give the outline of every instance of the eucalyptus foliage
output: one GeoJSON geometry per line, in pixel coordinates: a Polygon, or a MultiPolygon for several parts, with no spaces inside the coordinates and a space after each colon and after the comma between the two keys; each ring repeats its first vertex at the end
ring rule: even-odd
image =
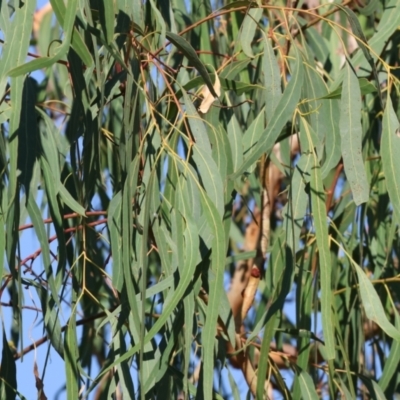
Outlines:
{"type": "Polygon", "coordinates": [[[26,355],[34,350],[45,369],[34,366],[38,399],[46,398],[46,368],[51,348],[66,366],[59,383],[68,399],[145,398],[266,398],[393,398],[400,390],[399,250],[400,194],[399,55],[400,41],[400,0],[345,1],[340,4],[325,1],[133,0],[50,0],[51,6],[37,12],[35,0],[0,1],[1,56],[0,61],[0,227],[0,259],[2,319],[1,399],[32,398],[33,388],[25,389],[16,378],[26,355]],[[37,312],[35,335],[26,343],[26,315],[37,312]],[[28,244],[33,236],[36,249],[28,244]]]}

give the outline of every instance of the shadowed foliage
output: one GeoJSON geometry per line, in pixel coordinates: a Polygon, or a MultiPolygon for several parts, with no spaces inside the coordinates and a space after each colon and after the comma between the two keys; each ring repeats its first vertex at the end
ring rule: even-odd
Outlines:
{"type": "Polygon", "coordinates": [[[69,399],[318,399],[391,399],[399,395],[400,324],[399,313],[400,132],[399,115],[400,0],[343,1],[339,4],[318,0],[282,2],[211,0],[53,0],[36,10],[36,1],[0,1],[0,260],[2,329],[0,383],[0,399],[47,397],[55,384],[48,381],[51,358],[65,367],[58,375],[58,394],[69,399]],[[29,387],[18,375],[28,362],[34,383],[29,387]]]}

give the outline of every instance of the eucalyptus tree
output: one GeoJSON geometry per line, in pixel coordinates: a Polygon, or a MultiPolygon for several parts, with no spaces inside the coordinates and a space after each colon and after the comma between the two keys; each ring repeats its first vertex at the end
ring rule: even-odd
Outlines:
{"type": "Polygon", "coordinates": [[[55,359],[65,367],[57,382],[68,398],[127,398],[276,398],[393,398],[399,391],[400,326],[398,309],[400,288],[398,268],[400,204],[399,46],[400,0],[332,3],[327,1],[261,2],[214,0],[51,1],[38,11],[34,0],[0,2],[1,55],[0,68],[0,202],[0,253],[2,329],[1,398],[31,398],[34,388],[21,381],[20,372],[28,362],[40,400],[53,391],[51,364],[55,359]]]}

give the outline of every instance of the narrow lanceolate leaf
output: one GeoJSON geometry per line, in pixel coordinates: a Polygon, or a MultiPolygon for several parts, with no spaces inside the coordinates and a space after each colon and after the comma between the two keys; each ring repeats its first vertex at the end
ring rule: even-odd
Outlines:
{"type": "Polygon", "coordinates": [[[276,111],[268,124],[267,129],[263,132],[260,140],[257,144],[254,149],[238,169],[231,177],[231,179],[235,179],[246,171],[252,164],[256,162],[263,153],[269,153],[273,147],[281,131],[287,122],[293,115],[300,97],[304,74],[301,55],[299,53],[296,59],[296,65],[292,74],[289,82],[277,106],[276,111]]]}
{"type": "Polygon", "coordinates": [[[215,91],[214,87],[208,72],[206,68],[197,55],[196,52],[190,44],[190,43],[180,36],[171,32],[166,32],[166,36],[170,42],[174,44],[188,59],[193,65],[199,73],[203,78],[205,83],[214,97],[218,97],[218,95],[215,91]]]}
{"type": "Polygon", "coordinates": [[[192,146],[193,155],[193,159],[195,162],[199,173],[202,177],[202,182],[205,189],[208,195],[215,205],[219,213],[222,217],[224,213],[224,200],[223,196],[224,190],[222,180],[215,162],[212,158],[211,154],[206,153],[195,145],[192,146]]]}
{"type": "Polygon", "coordinates": [[[50,250],[47,236],[42,218],[42,215],[40,210],[36,203],[31,192],[27,200],[27,209],[35,229],[35,231],[40,243],[42,251],[44,267],[46,274],[49,287],[54,301],[60,306],[54,279],[52,265],[50,257],[50,250]]]}
{"type": "Polygon", "coordinates": [[[274,114],[278,104],[282,96],[281,82],[279,66],[276,59],[273,48],[269,40],[265,34],[264,37],[264,46],[263,67],[266,97],[266,101],[265,110],[268,124],[274,114]]]}
{"type": "Polygon", "coordinates": [[[61,326],[58,316],[58,308],[54,306],[54,301],[48,296],[48,292],[40,285],[35,282],[32,284],[35,288],[38,296],[40,300],[43,312],[46,331],[51,344],[61,357],[64,359],[64,345],[61,326]]]}
{"type": "Polygon", "coordinates": [[[59,195],[62,201],[75,212],[82,216],[85,216],[85,210],[71,195],[64,185],[60,184],[59,187],[59,195]]]}
{"type": "MultiPolygon", "coordinates": [[[[364,78],[358,78],[358,82],[360,87],[361,94],[364,95],[372,93],[374,93],[378,90],[376,88],[368,79],[364,78]]],[[[319,98],[320,99],[339,99],[341,98],[342,90],[342,83],[341,85],[327,94],[319,98]]]]}
{"type": "Polygon", "coordinates": [[[383,170],[389,195],[397,221],[400,221],[400,126],[399,121],[394,110],[390,96],[388,96],[387,99],[386,107],[383,118],[383,122],[381,148],[381,157],[383,170]]]}
{"type": "Polygon", "coordinates": [[[357,78],[349,62],[345,69],[340,109],[340,126],[342,154],[345,172],[351,187],[355,204],[359,205],[367,201],[369,197],[369,185],[367,179],[362,156],[362,137],[361,114],[361,95],[357,78]]]}
{"type": "MultiPolygon", "coordinates": [[[[390,351],[389,356],[385,361],[383,371],[380,379],[379,380],[379,385],[382,390],[385,391],[389,384],[394,374],[398,369],[398,365],[400,357],[400,341],[393,341],[390,351]]],[[[395,312],[395,325],[397,330],[400,331],[400,318],[396,310],[395,312]]]]}
{"type": "Polygon", "coordinates": [[[78,364],[78,356],[77,352],[78,350],[78,346],[76,334],[76,330],[75,313],[73,312],[68,324],[65,332],[64,347],[64,354],[66,375],[66,379],[67,399],[71,400],[79,398],[79,394],[78,379],[79,375],[78,364]]]}
{"type": "Polygon", "coordinates": [[[263,12],[263,8],[250,8],[246,14],[241,28],[240,39],[241,44],[243,51],[248,57],[253,58],[254,56],[252,49],[252,43],[255,33],[257,26],[257,24],[261,17],[263,12]]]}
{"type": "Polygon", "coordinates": [[[386,316],[386,313],[383,307],[382,302],[375,289],[373,285],[362,269],[357,264],[353,263],[356,269],[359,285],[361,298],[365,311],[367,318],[376,323],[386,334],[394,339],[399,342],[400,340],[400,331],[393,326],[390,322],[386,316]]]}
{"type": "Polygon", "coordinates": [[[185,102],[187,108],[188,118],[192,134],[196,142],[192,147],[193,158],[199,173],[202,177],[202,183],[206,191],[216,206],[222,217],[224,210],[223,185],[222,179],[217,166],[212,157],[212,152],[208,134],[203,121],[199,116],[190,100],[184,91],[185,102]]]}
{"type": "Polygon", "coordinates": [[[382,97],[380,89],[380,84],[377,71],[374,60],[367,45],[367,40],[364,34],[359,21],[355,14],[350,8],[338,6],[348,15],[348,19],[350,24],[356,40],[360,47],[372,70],[377,86],[379,97],[382,103],[382,97]]]}
{"type": "MultiPolygon", "coordinates": [[[[33,21],[33,15],[36,5],[34,1],[21,3],[21,7],[16,9],[10,28],[8,31],[2,50],[0,66],[0,93],[2,96],[6,84],[7,74],[8,71],[15,66],[23,63],[26,57],[30,41],[33,21]],[[18,31],[18,35],[14,33],[18,31]]],[[[7,6],[7,2],[1,2],[6,4],[2,8],[7,6]]]]}
{"type": "Polygon", "coordinates": [[[106,44],[110,44],[113,39],[114,33],[114,0],[103,0],[99,5],[100,21],[102,25],[104,36],[106,39],[106,44]]]}
{"type": "MultiPolygon", "coordinates": [[[[80,33],[76,27],[74,30],[72,37],[72,41],[71,45],[86,66],[89,67],[93,65],[93,60],[91,55],[80,33]]],[[[67,29],[64,21],[66,16],[66,6],[64,1],[56,0],[50,0],[53,9],[57,19],[65,32],[67,29]]],[[[68,2],[67,6],[69,7],[70,5],[68,2]]]]}
{"type": "Polygon", "coordinates": [[[187,93],[183,89],[183,95],[186,108],[186,113],[192,135],[195,141],[197,146],[204,150],[206,152],[210,154],[211,152],[211,147],[206,128],[203,120],[198,113],[193,104],[187,93]]]}
{"type": "Polygon", "coordinates": [[[321,309],[322,323],[325,345],[326,356],[328,360],[335,358],[335,349],[334,332],[332,320],[332,302],[331,279],[331,257],[330,253],[328,231],[325,201],[325,194],[319,162],[314,150],[314,145],[307,121],[301,117],[301,128],[307,135],[309,143],[309,151],[312,153],[314,161],[311,170],[310,184],[311,192],[312,213],[314,222],[315,232],[319,254],[320,275],[321,283],[321,309]]]}
{"type": "MultiPolygon", "coordinates": [[[[149,223],[150,215],[149,217],[151,197],[148,193],[155,190],[159,192],[159,188],[153,184],[159,182],[153,178],[156,174],[154,169],[150,175],[147,187],[147,191],[144,202],[144,206],[141,211],[141,217],[143,217],[143,232],[141,240],[140,256],[141,276],[141,289],[142,299],[141,321],[145,322],[146,316],[146,305],[145,298],[147,283],[148,265],[147,244],[149,232],[149,223]]],[[[144,361],[143,356],[145,352],[145,343],[142,343],[142,346],[140,350],[139,361],[139,382],[143,388],[146,380],[146,372],[144,368],[144,361]]],[[[146,327],[143,322],[140,327],[140,337],[144,337],[146,332],[146,327]]]]}
{"type": "Polygon", "coordinates": [[[325,138],[325,160],[321,170],[322,178],[324,179],[332,168],[334,168],[338,163],[341,157],[340,133],[339,126],[339,117],[340,113],[338,100],[331,100],[327,102],[328,112],[327,126],[328,132],[325,138]]]}
{"type": "Polygon", "coordinates": [[[121,254],[121,246],[122,248],[120,232],[122,231],[121,208],[122,199],[121,192],[118,192],[111,200],[109,205],[108,212],[108,218],[107,223],[110,234],[111,248],[113,260],[113,267],[112,271],[113,273],[112,277],[113,285],[117,290],[121,291],[123,286],[123,270],[121,254]]]}
{"type": "Polygon", "coordinates": [[[36,121],[37,117],[35,111],[35,105],[38,86],[36,81],[30,77],[26,77],[24,81],[24,86],[22,98],[22,106],[20,118],[20,122],[18,132],[18,168],[20,172],[19,180],[24,186],[26,191],[28,192],[32,177],[34,164],[39,150],[38,135],[36,121]]]}
{"type": "Polygon", "coordinates": [[[225,246],[225,238],[224,229],[221,218],[217,210],[204,191],[201,191],[201,198],[204,214],[214,237],[211,250],[211,266],[212,270],[209,274],[209,298],[207,310],[207,316],[202,337],[203,347],[203,393],[206,400],[211,400],[213,391],[214,361],[214,344],[218,318],[221,292],[224,290],[223,282],[224,274],[224,264],[226,251],[225,246]]]}
{"type": "Polygon", "coordinates": [[[306,196],[305,188],[310,179],[310,171],[314,161],[311,153],[302,154],[291,179],[291,184],[289,192],[289,200],[283,210],[284,221],[283,226],[287,233],[287,244],[293,251],[295,255],[300,245],[299,239],[306,212],[308,200],[308,196],[306,196]]]}
{"type": "Polygon", "coordinates": [[[159,42],[161,46],[165,46],[166,30],[166,26],[165,21],[161,13],[158,9],[154,1],[155,0],[150,0],[150,4],[156,20],[157,26],[157,30],[160,35],[160,39],[159,42]]]}
{"type": "Polygon", "coordinates": [[[302,397],[303,399],[312,400],[316,400],[320,398],[317,393],[315,389],[315,385],[311,377],[307,372],[303,370],[298,374],[302,397]]]}
{"type": "MultiPolygon", "coordinates": [[[[265,123],[265,114],[262,110],[256,117],[248,127],[246,131],[242,137],[242,149],[243,157],[246,159],[249,154],[254,150],[264,131],[265,123]]],[[[256,164],[252,164],[248,169],[248,172],[252,172],[255,168],[256,164]]]]}
{"type": "Polygon", "coordinates": [[[2,334],[3,338],[2,343],[2,353],[1,362],[0,377],[1,397],[8,400],[8,399],[12,400],[16,398],[17,380],[17,373],[15,361],[6,336],[5,330],[3,325],[2,334]]]}
{"type": "Polygon", "coordinates": [[[234,171],[242,164],[243,160],[243,156],[242,139],[243,135],[238,121],[234,113],[232,113],[230,120],[227,127],[228,133],[228,137],[232,153],[232,156],[234,171]]]}
{"type": "MultiPolygon", "coordinates": [[[[14,201],[17,189],[17,172],[18,150],[18,135],[13,134],[10,138],[8,145],[9,155],[9,170],[8,197],[9,203],[14,201]]],[[[13,89],[11,92],[11,96],[12,112],[9,124],[10,124],[10,132],[16,133],[19,126],[19,122],[22,106],[22,95],[23,91],[24,77],[19,77],[11,80],[11,84],[13,89]]]]}
{"type": "Polygon", "coordinates": [[[62,58],[68,51],[72,36],[76,15],[78,0],[69,0],[65,15],[63,29],[64,27],[64,39],[61,45],[57,49],[55,54],[51,57],[42,57],[29,62],[12,69],[9,73],[10,76],[14,77],[22,75],[38,69],[49,67],[62,58]]]}

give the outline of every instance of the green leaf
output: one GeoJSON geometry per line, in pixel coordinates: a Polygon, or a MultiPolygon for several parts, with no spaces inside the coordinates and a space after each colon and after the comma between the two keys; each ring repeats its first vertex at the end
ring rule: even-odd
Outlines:
{"type": "Polygon", "coordinates": [[[55,184],[56,180],[53,175],[49,166],[45,158],[42,156],[40,159],[40,164],[44,179],[46,192],[48,199],[49,206],[53,221],[53,224],[57,235],[58,243],[58,262],[57,275],[61,278],[60,270],[63,274],[66,263],[67,255],[66,243],[65,245],[66,238],[64,234],[63,219],[60,212],[59,203],[57,197],[58,186],[55,184]]]}
{"type": "MultiPolygon", "coordinates": [[[[385,391],[389,384],[392,379],[393,375],[397,372],[398,368],[398,361],[400,358],[400,341],[396,340],[392,342],[389,355],[385,361],[383,369],[382,374],[379,380],[379,385],[382,390],[385,391]]],[[[395,327],[399,332],[400,326],[400,319],[397,311],[395,311],[395,327]]]]}
{"type": "MultiPolygon", "coordinates": [[[[222,70],[221,74],[221,78],[231,79],[235,79],[248,65],[251,61],[250,57],[245,59],[236,61],[229,63],[227,67],[222,70]]],[[[243,83],[247,85],[250,83],[243,83]]]]}
{"type": "Polygon", "coordinates": [[[6,334],[3,326],[2,332],[3,336],[2,345],[2,353],[0,375],[1,395],[3,399],[12,400],[16,398],[17,382],[17,370],[15,361],[9,344],[7,340],[6,334]]]}
{"type": "MultiPolygon", "coordinates": [[[[261,138],[264,131],[265,123],[265,113],[261,111],[252,122],[242,137],[243,156],[246,161],[247,156],[252,152],[257,145],[258,142],[261,138]]],[[[255,168],[256,164],[255,163],[248,168],[248,172],[252,172],[255,168]]]]}
{"type": "Polygon", "coordinates": [[[364,34],[359,21],[357,17],[353,11],[348,7],[343,7],[339,5],[337,6],[342,9],[347,15],[350,24],[355,38],[370,66],[373,72],[374,77],[377,85],[377,89],[381,103],[382,103],[382,95],[380,89],[380,82],[378,76],[378,74],[373,57],[371,56],[370,51],[367,44],[367,40],[364,34]]]}
{"type": "Polygon", "coordinates": [[[307,39],[307,41],[315,56],[316,60],[324,65],[329,55],[329,50],[326,38],[321,35],[316,28],[312,27],[306,30],[305,34],[307,39]]]}
{"type": "Polygon", "coordinates": [[[193,138],[194,138],[197,146],[209,154],[211,154],[211,148],[206,128],[203,119],[200,117],[193,104],[186,92],[187,91],[183,91],[183,95],[185,103],[186,109],[186,113],[193,138]]]}
{"type": "Polygon", "coordinates": [[[17,192],[17,173],[18,151],[18,135],[14,134],[17,132],[19,126],[19,122],[22,106],[22,97],[24,81],[24,77],[20,77],[11,79],[11,86],[14,88],[11,92],[11,96],[12,112],[10,120],[10,132],[12,132],[8,146],[9,155],[8,200],[9,205],[14,202],[17,192]]]}
{"type": "Polygon", "coordinates": [[[339,126],[340,114],[340,105],[338,100],[327,100],[328,104],[328,108],[327,112],[328,116],[326,124],[327,124],[327,133],[325,139],[325,158],[324,163],[321,169],[321,175],[324,180],[332,168],[336,167],[341,157],[341,143],[339,126]]]}
{"type": "Polygon", "coordinates": [[[302,370],[301,370],[299,374],[298,374],[301,391],[302,397],[304,399],[315,400],[319,399],[319,397],[315,389],[315,385],[311,378],[311,377],[306,371],[302,370]]]}
{"type": "Polygon", "coordinates": [[[283,210],[283,214],[284,220],[283,225],[287,232],[287,238],[288,246],[292,248],[294,254],[296,254],[300,244],[299,241],[301,229],[302,229],[309,197],[305,193],[306,185],[310,180],[312,166],[314,162],[312,155],[304,153],[297,164],[291,180],[290,195],[289,200],[283,210]]]}
{"type": "MultiPolygon", "coordinates": [[[[256,336],[261,328],[264,327],[264,331],[260,354],[260,361],[258,367],[258,376],[263,377],[267,375],[267,371],[269,360],[268,356],[271,342],[275,332],[279,316],[284,306],[286,297],[291,289],[293,278],[293,259],[285,240],[286,232],[281,229],[277,234],[271,252],[269,263],[270,267],[266,270],[268,275],[267,279],[270,283],[272,292],[270,305],[265,313],[260,319],[255,328],[247,340],[247,344],[256,336]]],[[[260,378],[257,382],[257,398],[264,398],[265,380],[260,378]]]]}
{"type": "Polygon", "coordinates": [[[357,9],[362,15],[369,16],[376,12],[379,7],[380,3],[379,0],[368,0],[370,1],[366,1],[364,7],[357,6],[357,9]]]}
{"type": "MultiPolygon", "coordinates": [[[[78,0],[70,0],[68,3],[68,8],[66,8],[65,17],[60,23],[63,27],[64,31],[64,39],[61,45],[56,49],[56,54],[51,57],[43,57],[29,62],[23,65],[13,68],[9,73],[10,77],[15,77],[43,68],[49,67],[62,58],[67,53],[71,40],[77,10],[78,0]]],[[[60,0],[52,0],[51,2],[54,10],[58,9],[60,0]]]]}
{"type": "MultiPolygon", "coordinates": [[[[357,78],[361,95],[364,95],[377,92],[375,85],[373,85],[370,81],[365,78],[357,78]]],[[[342,95],[343,88],[343,84],[340,85],[340,86],[326,95],[321,97],[318,98],[320,99],[340,99],[342,95]]]]}
{"type": "MultiPolygon", "coordinates": [[[[85,43],[85,42],[77,28],[74,28],[71,41],[72,40],[71,44],[73,48],[81,59],[84,64],[88,67],[92,67],[93,63],[93,59],[85,43]]],[[[72,18],[74,23],[75,15],[70,14],[69,16],[70,20],[66,21],[67,15],[67,8],[63,0],[50,0],[52,7],[57,19],[64,30],[65,33],[70,26],[71,25],[66,25],[70,23],[72,18]]],[[[72,3],[68,3],[68,8],[74,4],[72,3]]]]}
{"type": "Polygon", "coordinates": [[[253,58],[254,56],[252,49],[252,43],[258,23],[263,13],[263,8],[250,8],[247,12],[243,21],[241,28],[240,41],[243,51],[248,57],[253,58]]]}
{"type": "Polygon", "coordinates": [[[106,39],[106,43],[109,44],[112,42],[114,35],[114,0],[105,0],[99,3],[99,14],[104,36],[106,39]]]}
{"type": "Polygon", "coordinates": [[[27,209],[30,217],[34,226],[36,234],[38,238],[41,247],[43,259],[44,267],[46,274],[48,284],[54,301],[60,308],[60,303],[59,301],[53,273],[52,263],[50,257],[50,252],[48,240],[42,218],[42,215],[36,203],[31,192],[27,200],[27,209]]]}
{"type": "Polygon", "coordinates": [[[367,389],[369,393],[369,397],[373,400],[386,400],[386,398],[383,392],[377,383],[372,379],[363,375],[359,374],[360,379],[367,389]]]}
{"type": "Polygon", "coordinates": [[[274,114],[277,107],[282,96],[280,70],[270,41],[264,33],[264,46],[263,67],[264,77],[266,96],[265,110],[266,116],[268,123],[272,120],[274,114]]]}
{"type": "Polygon", "coordinates": [[[76,329],[75,314],[74,311],[70,318],[65,332],[64,351],[65,359],[66,381],[67,399],[71,400],[79,398],[79,393],[78,380],[79,376],[78,363],[77,364],[78,359],[76,329]]]}
{"type": "Polygon", "coordinates": [[[218,97],[218,96],[214,89],[213,84],[206,68],[197,55],[196,52],[190,44],[190,43],[180,36],[171,32],[166,32],[166,36],[170,42],[176,46],[188,59],[193,65],[199,73],[203,78],[205,83],[214,97],[218,97]]]}
{"type": "Polygon", "coordinates": [[[211,269],[208,276],[209,288],[209,295],[206,320],[202,337],[203,347],[203,389],[204,399],[208,400],[212,400],[213,388],[214,360],[214,352],[215,332],[216,332],[221,292],[224,290],[223,282],[225,253],[226,253],[225,244],[224,230],[220,216],[217,210],[206,194],[202,190],[201,197],[204,213],[214,238],[211,250],[211,269]]]}
{"type": "Polygon", "coordinates": [[[253,151],[248,156],[244,162],[230,178],[234,180],[235,179],[242,174],[253,164],[254,164],[263,153],[269,153],[274,146],[275,142],[286,123],[291,117],[296,108],[301,93],[301,89],[303,82],[303,71],[302,58],[298,55],[293,73],[287,86],[278,104],[277,109],[268,125],[266,130],[262,133],[262,137],[253,151]]]}
{"type": "Polygon", "coordinates": [[[58,194],[59,178],[61,174],[59,159],[59,154],[55,138],[58,132],[53,122],[45,112],[38,107],[34,110],[36,110],[43,119],[46,125],[46,129],[42,129],[40,133],[40,139],[41,147],[44,153],[45,158],[47,162],[51,169],[51,173],[53,177],[54,182],[56,182],[57,192],[58,194]]]}
{"type": "Polygon", "coordinates": [[[192,147],[193,155],[193,159],[196,165],[198,172],[202,177],[202,183],[208,195],[212,200],[218,211],[222,218],[224,212],[224,201],[223,194],[224,190],[222,180],[215,162],[212,158],[210,153],[206,152],[195,144],[192,147]]]}
{"type": "MultiPolygon", "coordinates": [[[[16,8],[13,19],[5,37],[4,45],[2,47],[0,67],[0,93],[3,95],[6,83],[8,71],[15,66],[23,63],[26,57],[30,42],[33,20],[33,16],[36,4],[33,2],[21,3],[21,7],[16,8]],[[14,33],[18,31],[18,35],[14,33]]],[[[2,2],[5,9],[7,6],[7,2],[2,2]]],[[[4,12],[3,5],[2,7],[2,15],[4,12]]]]}
{"type": "Polygon", "coordinates": [[[234,113],[232,113],[227,128],[230,145],[232,152],[232,158],[234,171],[242,164],[243,160],[243,153],[242,142],[243,134],[239,124],[236,117],[234,113]]]}
{"type": "Polygon", "coordinates": [[[362,155],[362,137],[361,114],[361,96],[357,79],[350,64],[347,63],[343,86],[340,109],[340,120],[339,124],[340,128],[342,154],[345,172],[351,187],[355,204],[359,205],[369,200],[369,186],[366,175],[362,155]]]}
{"type": "Polygon", "coordinates": [[[400,124],[393,107],[390,95],[387,98],[386,106],[383,118],[381,150],[380,152],[381,156],[383,170],[386,181],[386,185],[397,221],[400,221],[400,183],[399,179],[400,175],[400,124]]]}
{"type": "Polygon", "coordinates": [[[71,195],[64,185],[60,184],[59,187],[59,192],[58,192],[62,201],[69,207],[78,214],[84,217],[86,214],[85,210],[71,195]]]}
{"type": "Polygon", "coordinates": [[[159,43],[160,41],[161,46],[164,46],[166,38],[166,25],[163,17],[159,10],[158,10],[154,0],[150,0],[150,4],[153,12],[155,16],[157,25],[157,30],[161,31],[160,32],[160,38],[159,43]]]}
{"type": "Polygon", "coordinates": [[[37,94],[37,82],[32,78],[26,77],[24,81],[24,86],[22,96],[22,106],[18,132],[18,168],[20,172],[19,181],[24,185],[26,193],[29,193],[32,177],[34,165],[39,151],[38,134],[36,124],[36,117],[35,106],[37,94]]]}
{"type": "Polygon", "coordinates": [[[377,324],[387,335],[399,342],[400,340],[400,331],[393,326],[388,319],[381,300],[376,291],[373,285],[364,272],[354,261],[352,263],[356,270],[359,284],[361,298],[365,311],[366,317],[377,324]]]}
{"type": "Polygon", "coordinates": [[[326,211],[325,202],[325,194],[320,167],[317,157],[314,150],[314,145],[310,128],[304,118],[301,118],[301,127],[306,133],[309,144],[309,150],[312,154],[314,164],[311,169],[311,175],[310,182],[312,211],[315,229],[315,233],[319,254],[320,275],[321,283],[321,306],[322,324],[324,336],[326,357],[329,361],[335,358],[335,346],[334,333],[332,319],[333,314],[332,311],[332,296],[331,277],[332,269],[330,252],[326,211]]]}
{"type": "Polygon", "coordinates": [[[230,154],[230,147],[227,135],[222,125],[215,127],[212,124],[207,131],[212,151],[212,156],[214,160],[217,165],[219,173],[223,182],[225,181],[227,174],[228,165],[229,161],[228,159],[230,154]]]}
{"type": "Polygon", "coordinates": [[[111,248],[113,260],[113,271],[112,279],[114,287],[119,291],[122,291],[123,282],[123,269],[121,257],[121,235],[122,231],[121,212],[121,207],[122,199],[121,192],[119,192],[111,199],[108,210],[108,218],[107,223],[110,234],[111,248]]]}

